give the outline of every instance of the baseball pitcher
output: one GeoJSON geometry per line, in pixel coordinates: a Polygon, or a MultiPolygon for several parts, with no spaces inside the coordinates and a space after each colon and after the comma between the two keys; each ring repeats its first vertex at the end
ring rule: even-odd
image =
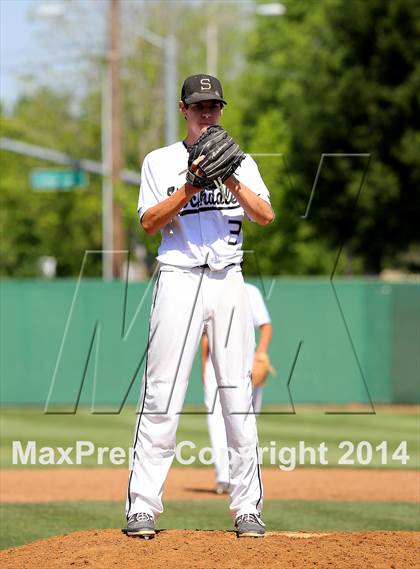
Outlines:
{"type": "Polygon", "coordinates": [[[140,223],[147,234],[162,233],[158,254],[159,270],[154,289],[149,326],[148,347],[134,438],[134,454],[129,477],[126,510],[128,535],[149,538],[155,536],[155,520],[163,512],[162,498],[164,483],[175,454],[177,427],[194,358],[204,330],[208,338],[210,354],[218,386],[228,445],[231,449],[230,478],[232,485],[230,508],[238,537],[261,537],[266,532],[261,517],[263,491],[257,453],[257,429],[252,407],[251,369],[255,338],[249,299],[241,272],[242,250],[242,226],[245,219],[265,226],[274,220],[268,190],[253,159],[245,153],[219,124],[226,103],[219,80],[209,75],[200,74],[188,77],[183,83],[179,108],[186,122],[187,132],[184,140],[153,151],[145,157],[142,167],[138,209],[140,223]]]}

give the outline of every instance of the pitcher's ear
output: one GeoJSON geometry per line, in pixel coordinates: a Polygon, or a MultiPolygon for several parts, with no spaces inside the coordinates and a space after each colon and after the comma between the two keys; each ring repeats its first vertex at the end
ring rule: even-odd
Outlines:
{"type": "Polygon", "coordinates": [[[187,117],[185,116],[185,112],[188,107],[181,99],[178,104],[178,106],[179,112],[180,112],[184,115],[184,119],[187,120],[187,117]]]}

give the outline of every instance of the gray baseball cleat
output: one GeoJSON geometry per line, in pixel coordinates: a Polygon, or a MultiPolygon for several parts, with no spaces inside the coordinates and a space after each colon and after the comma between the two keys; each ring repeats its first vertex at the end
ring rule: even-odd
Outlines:
{"type": "Polygon", "coordinates": [[[244,514],[237,517],[235,521],[235,526],[238,538],[243,537],[263,537],[265,533],[265,525],[258,514],[244,514]]]}
{"type": "Polygon", "coordinates": [[[220,495],[224,494],[228,494],[230,491],[230,484],[228,483],[222,482],[218,482],[215,490],[216,494],[220,495]]]}
{"type": "Polygon", "coordinates": [[[142,512],[131,515],[128,520],[126,532],[128,536],[135,536],[140,537],[146,539],[152,539],[155,535],[155,524],[154,517],[146,512],[142,512]]]}

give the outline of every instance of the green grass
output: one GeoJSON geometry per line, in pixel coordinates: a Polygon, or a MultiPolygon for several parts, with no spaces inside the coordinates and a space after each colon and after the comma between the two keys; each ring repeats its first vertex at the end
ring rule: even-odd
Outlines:
{"type": "MultiPolygon", "coordinates": [[[[417,505],[405,503],[330,502],[310,501],[267,501],[264,508],[264,520],[269,531],[289,531],[310,530],[315,531],[420,530],[419,509],[417,505]]],[[[85,529],[102,528],[123,528],[125,524],[122,502],[64,502],[43,504],[7,504],[1,506],[1,540],[0,545],[2,549],[12,547],[39,539],[85,529]]],[[[227,502],[209,501],[175,501],[167,502],[165,511],[158,522],[157,527],[161,529],[232,529],[232,524],[228,510],[227,502]]]]}
{"type": "MultiPolygon", "coordinates": [[[[270,442],[275,441],[277,450],[282,447],[295,447],[301,441],[316,448],[323,441],[328,448],[328,466],[336,466],[343,451],[338,448],[339,441],[348,440],[355,442],[368,441],[375,447],[383,441],[387,441],[389,452],[388,464],[380,464],[380,453],[374,452],[372,461],[367,467],[374,467],[414,469],[420,467],[420,446],[419,419],[416,408],[410,411],[392,410],[378,410],[376,415],[325,415],[325,409],[321,408],[297,408],[297,415],[261,415],[258,419],[260,446],[270,447],[270,442]],[[403,439],[407,441],[410,460],[405,466],[398,461],[389,460],[391,454],[403,439]]],[[[40,408],[7,408],[2,410],[0,421],[1,444],[0,449],[0,467],[12,467],[12,440],[21,440],[23,445],[29,440],[35,440],[38,449],[44,446],[57,447],[65,447],[74,446],[76,440],[88,440],[94,442],[96,446],[119,447],[127,448],[131,445],[135,419],[135,408],[127,408],[119,415],[92,415],[86,410],[80,410],[74,415],[45,415],[40,408]]],[[[189,440],[194,442],[198,448],[209,446],[206,417],[204,414],[189,414],[181,416],[177,441],[189,440]]],[[[95,456],[84,458],[83,466],[97,466],[97,460],[95,456]]],[[[104,465],[111,465],[106,455],[104,465]]],[[[266,459],[264,466],[270,466],[266,459]]],[[[184,451],[184,456],[188,458],[188,453],[184,451]]],[[[201,466],[198,462],[194,466],[201,466]]]]}

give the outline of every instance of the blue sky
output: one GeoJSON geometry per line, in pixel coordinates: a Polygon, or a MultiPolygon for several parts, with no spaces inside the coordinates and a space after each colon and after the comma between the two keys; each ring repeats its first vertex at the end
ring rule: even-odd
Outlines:
{"type": "Polygon", "coordinates": [[[18,74],[28,68],[26,64],[34,61],[42,52],[36,37],[37,26],[31,13],[40,2],[36,0],[0,0],[0,70],[1,74],[0,87],[0,97],[3,103],[10,104],[15,100],[21,90],[22,86],[18,80],[18,74]]]}
{"type": "Polygon", "coordinates": [[[103,50],[103,27],[106,10],[107,3],[94,0],[72,0],[75,5],[59,0],[0,0],[0,100],[9,108],[20,94],[31,91],[41,84],[56,88],[78,89],[77,78],[85,61],[84,53],[103,50]],[[59,31],[73,26],[71,35],[59,31]],[[77,27],[81,12],[83,16],[83,26],[77,27]]]}

